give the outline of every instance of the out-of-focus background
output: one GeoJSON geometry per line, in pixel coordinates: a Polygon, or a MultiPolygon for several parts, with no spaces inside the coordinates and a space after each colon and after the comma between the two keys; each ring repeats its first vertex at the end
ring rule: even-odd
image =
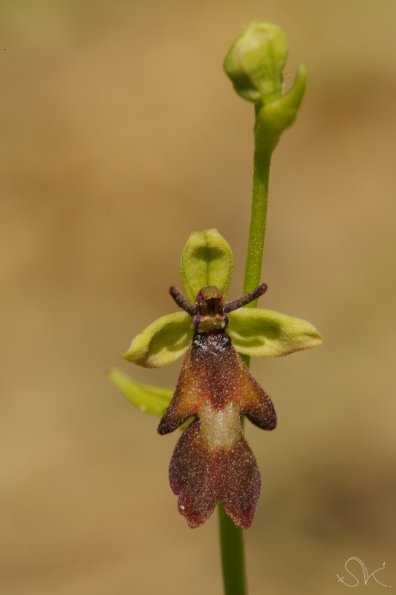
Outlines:
{"type": "MultiPolygon", "coordinates": [[[[190,530],[179,515],[167,480],[168,464],[177,436],[158,437],[155,420],[134,410],[105,378],[106,369],[116,364],[143,382],[171,386],[176,382],[179,364],[160,370],[144,370],[122,363],[119,356],[145,324],[175,308],[166,292],[170,284],[179,284],[178,265],[181,248],[191,231],[217,227],[233,246],[236,261],[231,297],[240,295],[250,206],[253,107],[236,96],[222,70],[222,59],[242,24],[259,17],[282,25],[292,48],[284,82],[290,87],[299,61],[307,63],[310,85],[296,125],[284,135],[274,155],[263,279],[270,287],[261,304],[314,322],[326,339],[322,348],[276,360],[254,361],[252,371],[272,397],[279,415],[279,428],[272,434],[247,426],[247,433],[261,467],[263,487],[254,526],[245,534],[251,595],[266,593],[332,595],[348,588],[337,583],[337,572],[353,585],[356,581],[342,568],[349,556],[358,556],[371,572],[386,562],[386,568],[375,576],[385,584],[396,584],[395,509],[395,258],[396,4],[388,0],[199,2],[2,0],[0,7],[0,243],[1,390],[0,413],[0,595],[129,595],[222,593],[215,515],[202,529],[190,530]]],[[[370,579],[366,592],[380,592],[382,588],[370,579]]],[[[365,586],[359,565],[351,566],[361,585],[365,586]]]]}

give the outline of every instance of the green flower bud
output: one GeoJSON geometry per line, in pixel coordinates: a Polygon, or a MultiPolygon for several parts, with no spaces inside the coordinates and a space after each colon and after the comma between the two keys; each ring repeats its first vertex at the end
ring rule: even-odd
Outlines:
{"type": "Polygon", "coordinates": [[[283,31],[277,26],[261,21],[254,21],[245,27],[242,33],[233,44],[228,52],[224,61],[224,68],[226,73],[230,78],[237,93],[247,100],[255,103],[264,102],[268,99],[277,97],[281,94],[283,78],[283,71],[288,55],[288,46],[286,37],[283,31]]]}
{"type": "Polygon", "coordinates": [[[224,68],[238,94],[249,101],[254,102],[256,110],[255,129],[255,147],[260,153],[271,154],[284,130],[293,124],[304,96],[306,81],[306,70],[303,64],[299,66],[294,84],[286,95],[282,95],[283,71],[288,54],[288,47],[285,35],[281,29],[274,25],[260,21],[254,21],[247,26],[231,47],[224,61],[224,68]]]}

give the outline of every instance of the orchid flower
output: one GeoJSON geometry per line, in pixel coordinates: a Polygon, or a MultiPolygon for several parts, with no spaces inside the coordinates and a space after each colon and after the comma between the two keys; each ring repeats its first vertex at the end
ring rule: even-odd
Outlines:
{"type": "Polygon", "coordinates": [[[145,367],[161,367],[184,357],[175,392],[137,383],[119,370],[111,370],[110,375],[113,382],[130,401],[141,410],[162,417],[157,432],[166,434],[180,427],[183,431],[176,445],[170,464],[170,486],[178,497],[178,508],[191,527],[198,527],[208,519],[218,503],[222,502],[226,512],[238,527],[246,528],[251,525],[260,491],[260,474],[255,457],[244,436],[241,420],[244,416],[261,429],[272,430],[276,425],[276,414],[271,400],[250,373],[241,356],[275,357],[318,346],[322,340],[315,327],[307,321],[266,309],[249,307],[268,289],[265,284],[239,299],[229,302],[224,299],[228,291],[233,265],[233,254],[230,246],[216,229],[191,234],[182,252],[181,271],[185,296],[172,286],[169,292],[181,311],[160,317],[134,338],[124,357],[129,361],[145,367]]]}

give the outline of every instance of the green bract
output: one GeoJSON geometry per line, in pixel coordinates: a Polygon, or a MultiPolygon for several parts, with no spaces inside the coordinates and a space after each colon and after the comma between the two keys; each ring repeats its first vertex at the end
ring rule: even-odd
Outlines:
{"type": "Polygon", "coordinates": [[[201,287],[214,286],[218,287],[223,295],[227,294],[233,267],[233,255],[231,247],[216,229],[212,229],[201,232],[193,232],[188,239],[182,252],[181,263],[181,275],[183,282],[186,296],[194,303],[197,295],[201,287]]]}
{"type": "Polygon", "coordinates": [[[143,412],[156,416],[162,417],[166,410],[173,394],[173,390],[143,384],[137,382],[120,370],[116,369],[112,369],[109,373],[109,378],[120,391],[132,404],[143,412]]]}
{"type": "MultiPolygon", "coordinates": [[[[230,320],[227,330],[236,351],[244,355],[262,357],[278,357],[297,351],[318,346],[322,340],[316,328],[307,321],[266,309],[245,307],[228,314],[230,320]]],[[[195,302],[196,295],[201,288],[210,285],[216,286],[225,294],[228,289],[233,263],[233,255],[230,246],[216,229],[191,234],[182,252],[181,267],[181,274],[184,284],[184,291],[190,300],[195,302]]],[[[176,312],[158,318],[134,338],[124,358],[136,364],[146,367],[161,367],[172,363],[186,352],[191,342],[193,334],[191,317],[185,312],[176,312]]],[[[160,417],[166,409],[172,394],[169,389],[161,389],[136,382],[120,370],[111,370],[110,378],[128,400],[141,410],[160,417]]]]}
{"type": "Polygon", "coordinates": [[[234,348],[240,353],[248,356],[265,357],[276,357],[286,355],[293,352],[318,346],[322,340],[316,328],[307,321],[274,311],[260,308],[242,308],[230,314],[230,323],[226,331],[231,338],[234,348]]]}
{"type": "Polygon", "coordinates": [[[278,141],[281,134],[284,130],[292,125],[296,117],[305,92],[307,74],[305,65],[300,65],[298,69],[296,78],[293,86],[287,94],[259,106],[256,115],[255,132],[256,144],[269,144],[269,138],[272,138],[274,143],[278,141]]]}

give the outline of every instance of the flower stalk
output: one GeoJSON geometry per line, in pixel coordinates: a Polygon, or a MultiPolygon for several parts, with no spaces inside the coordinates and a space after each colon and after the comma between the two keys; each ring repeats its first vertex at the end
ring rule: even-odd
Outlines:
{"type": "MultiPolygon", "coordinates": [[[[306,79],[305,67],[300,67],[294,88],[286,96],[282,96],[283,69],[287,58],[287,42],[283,31],[278,27],[259,21],[249,24],[231,47],[225,59],[224,67],[236,90],[243,98],[255,103],[255,115],[254,136],[255,146],[254,155],[251,212],[247,254],[243,289],[245,293],[252,291],[261,280],[268,205],[269,176],[272,153],[276,146],[283,131],[293,123],[304,95],[306,79]]],[[[220,542],[224,588],[225,595],[247,595],[247,587],[244,546],[242,530],[234,525],[226,515],[223,507],[219,505],[220,542]]],[[[243,355],[244,362],[249,368],[250,356],[243,355]]],[[[255,308],[257,301],[253,301],[246,307],[255,308]]]]}
{"type": "Polygon", "coordinates": [[[247,593],[247,587],[244,544],[244,538],[242,530],[234,524],[230,517],[225,512],[223,504],[219,504],[219,525],[221,549],[221,558],[223,577],[224,593],[227,595],[243,595],[247,593]]]}
{"type": "MultiPolygon", "coordinates": [[[[245,269],[243,291],[247,293],[257,286],[261,279],[265,235],[267,219],[269,176],[271,158],[272,152],[256,144],[254,155],[254,164],[252,194],[251,213],[247,255],[245,269]]],[[[258,302],[252,302],[249,306],[254,307],[258,302]]]]}

